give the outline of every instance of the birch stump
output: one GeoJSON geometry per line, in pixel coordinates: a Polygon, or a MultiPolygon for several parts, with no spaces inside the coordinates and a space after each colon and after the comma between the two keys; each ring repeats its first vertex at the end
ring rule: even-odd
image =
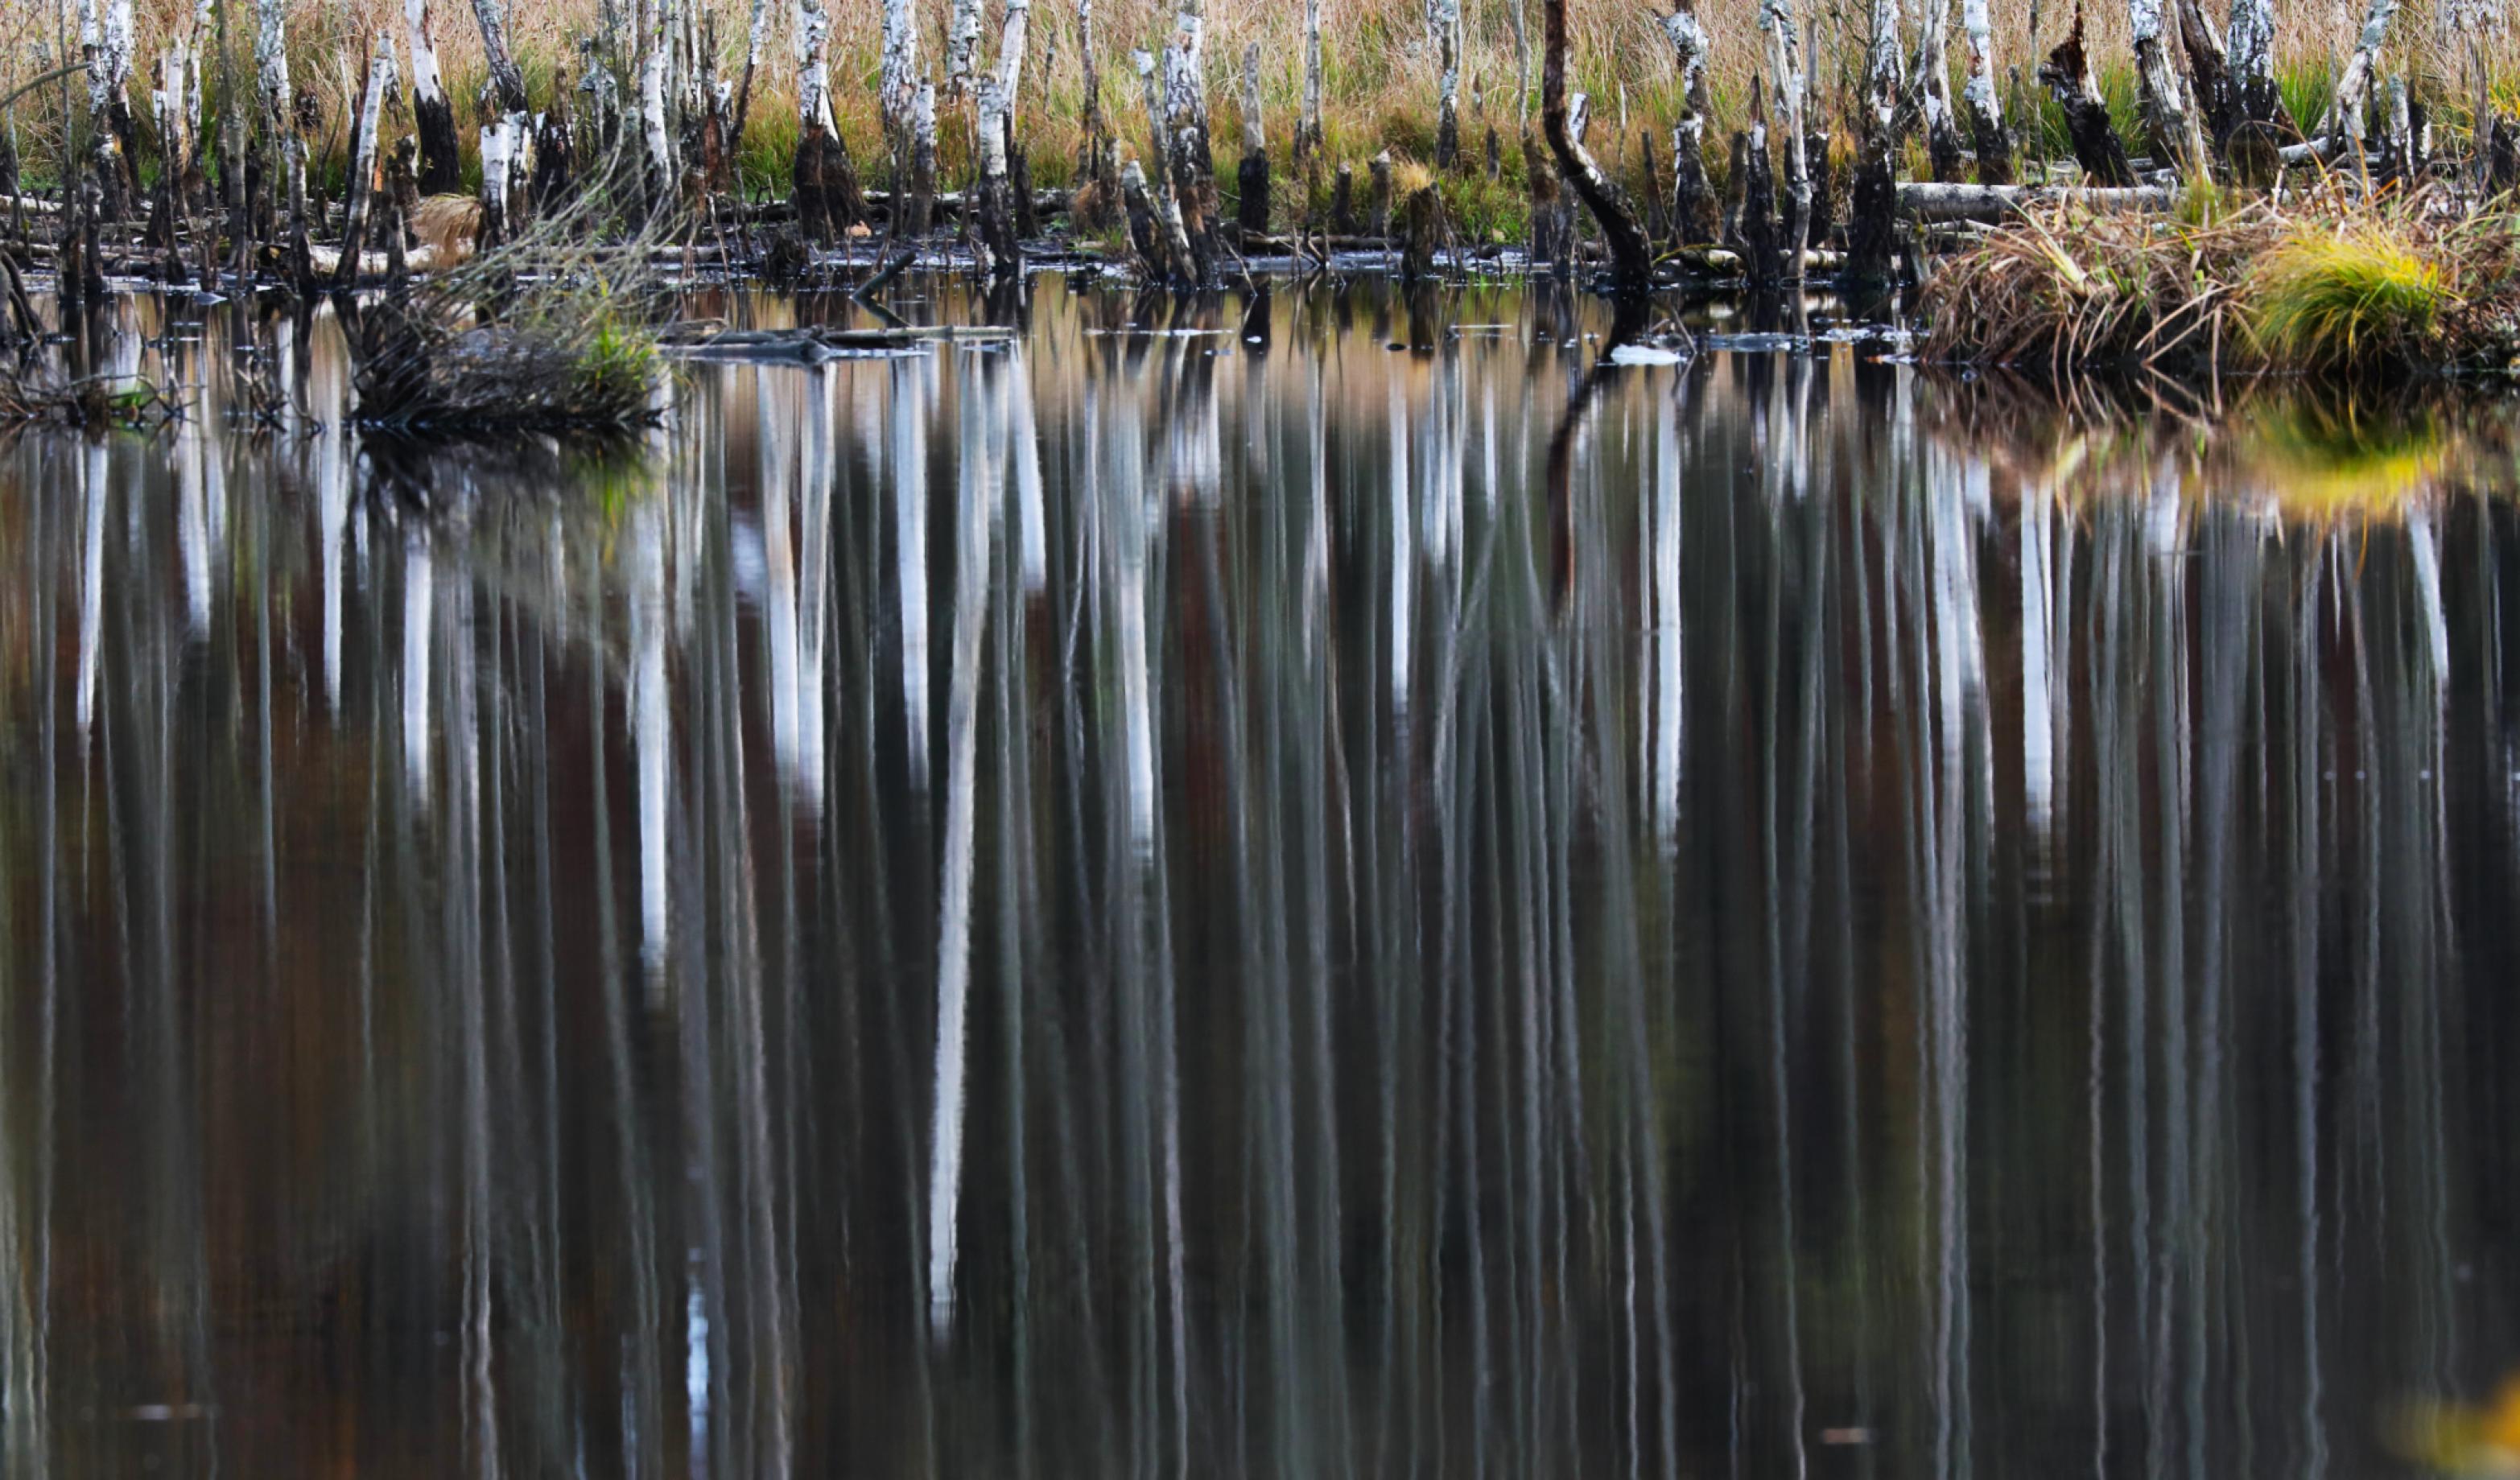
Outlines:
{"type": "Polygon", "coordinates": [[[503,113],[525,112],[529,106],[522,76],[510,48],[507,16],[503,0],[472,0],[475,16],[482,36],[485,62],[489,71],[492,99],[498,111],[503,113]]]}
{"type": "Polygon", "coordinates": [[[337,288],[347,292],[355,287],[360,258],[364,247],[366,219],[377,188],[380,138],[384,101],[393,84],[395,71],[394,52],[390,34],[379,33],[375,39],[368,73],[353,122],[341,255],[337,274],[337,288]]]}
{"type": "Polygon", "coordinates": [[[1964,152],[1949,89],[1947,0],[1923,0],[1911,93],[1924,130],[1933,176],[1937,182],[1958,183],[1962,176],[1964,152]]]}
{"type": "Polygon", "coordinates": [[[1460,150],[1459,97],[1462,31],[1462,0],[1426,0],[1425,13],[1438,69],[1437,124],[1434,150],[1436,169],[1443,171],[1457,167],[1460,150]]]}
{"type": "Polygon", "coordinates": [[[2162,0],[2130,0],[2130,23],[2138,80],[2138,102],[2158,157],[2170,160],[2185,180],[2200,181],[2210,178],[2209,157],[2185,78],[2165,35],[2162,0]]]}
{"type": "Polygon", "coordinates": [[[1778,124],[1784,132],[1787,209],[1782,245],[1784,277],[1800,286],[1805,280],[1805,250],[1811,218],[1812,191],[1805,118],[1805,79],[1792,0],[1761,0],[1760,26],[1768,35],[1768,57],[1778,102],[1778,124]]]}
{"type": "Polygon", "coordinates": [[[424,196],[452,193],[458,188],[459,161],[458,143],[451,104],[445,90],[432,33],[432,19],[428,0],[403,0],[407,42],[411,59],[411,103],[419,152],[417,170],[418,187],[424,196]]]}
{"type": "Polygon", "coordinates": [[[1177,17],[1175,34],[1163,57],[1162,120],[1163,146],[1172,183],[1171,194],[1192,244],[1200,281],[1207,281],[1219,259],[1217,197],[1203,75],[1204,21],[1202,0],[1184,0],[1177,17]]]}
{"type": "Polygon", "coordinates": [[[838,134],[831,106],[827,58],[830,22],[824,0],[796,0],[792,30],[796,49],[799,136],[791,167],[791,198],[800,230],[811,243],[829,245],[864,216],[864,205],[853,164],[838,134]]]}
{"type": "Polygon", "coordinates": [[[2317,134],[2330,142],[2332,154],[2360,153],[2366,139],[2366,108],[2379,55],[2400,0],[2372,0],[2356,45],[2343,69],[2317,134]]]}
{"type": "Polygon", "coordinates": [[[1708,111],[1706,73],[1709,48],[1707,35],[1696,14],[1696,0],[1679,0],[1674,12],[1662,23],[1672,45],[1681,85],[1681,114],[1671,133],[1673,183],[1671,209],[1673,235],[1682,245],[1703,245],[1715,241],[1719,211],[1703,166],[1704,134],[1708,111]]]}
{"type": "Polygon", "coordinates": [[[1967,50],[1967,70],[1961,97],[1961,113],[1976,153],[1978,183],[1989,185],[2010,184],[2014,178],[2013,151],[2003,123],[1995,81],[1989,0],[1963,0],[1962,15],[1967,50]]]}
{"type": "Polygon", "coordinates": [[[2078,3],[2072,29],[2040,68],[2039,78],[2049,88],[2063,115],[2078,163],[2091,183],[2104,187],[2128,187],[2136,184],[2132,166],[2098,88],[2084,41],[2086,17],[2078,3]]]}
{"type": "Polygon", "coordinates": [[[1903,130],[1901,100],[1901,9],[1899,0],[1872,0],[1868,42],[1862,96],[1860,153],[1852,188],[1848,237],[1847,276],[1860,285],[1876,286],[1890,282],[1895,239],[1895,157],[1903,130]]]}
{"type": "Polygon", "coordinates": [[[2229,22],[2228,52],[2233,123],[2276,124],[2284,110],[2272,68],[2274,15],[2272,0],[2234,0],[2229,22]]]}
{"type": "MultiPolygon", "coordinates": [[[[918,92],[922,83],[919,52],[919,35],[913,0],[884,0],[879,83],[879,106],[886,133],[901,157],[905,157],[918,92]]],[[[1090,8],[1090,0],[1079,0],[1081,12],[1090,8]]]]}
{"type": "Polygon", "coordinates": [[[996,78],[983,78],[975,93],[979,176],[972,241],[980,276],[1000,282],[1011,280],[1020,274],[1020,246],[1016,231],[1008,158],[1009,105],[1007,91],[996,78]]]}
{"type": "Polygon", "coordinates": [[[1262,47],[1255,41],[1247,44],[1243,61],[1241,107],[1242,155],[1238,171],[1238,224],[1246,235],[1259,235],[1268,232],[1270,173],[1263,121],[1260,71],[1262,47]]]}
{"type": "Polygon", "coordinates": [[[135,40],[132,0],[80,0],[80,24],[89,94],[89,120],[101,209],[108,218],[121,219],[129,214],[137,185],[134,122],[129,104],[129,78],[135,67],[135,40]]]}

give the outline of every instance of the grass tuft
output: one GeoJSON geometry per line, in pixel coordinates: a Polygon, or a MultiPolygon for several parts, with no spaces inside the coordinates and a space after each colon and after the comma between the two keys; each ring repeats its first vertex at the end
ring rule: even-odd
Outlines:
{"type": "Polygon", "coordinates": [[[2399,222],[2385,215],[2346,220],[2334,228],[2301,227],[2290,232],[2260,259],[2248,278],[2254,338],[2269,362],[2307,369],[2348,369],[2415,362],[2453,301],[2454,292],[2448,273],[2399,222]]]}

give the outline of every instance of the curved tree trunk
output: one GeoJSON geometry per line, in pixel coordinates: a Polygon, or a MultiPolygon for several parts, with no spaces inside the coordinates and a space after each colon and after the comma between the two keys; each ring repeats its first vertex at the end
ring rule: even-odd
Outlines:
{"type": "Polygon", "coordinates": [[[1611,254],[1614,283],[1624,292],[1642,292],[1649,286],[1651,274],[1650,248],[1635,218],[1593,157],[1577,142],[1569,129],[1569,105],[1565,74],[1567,50],[1566,0],[1544,0],[1543,129],[1560,170],[1599,224],[1611,254]]]}

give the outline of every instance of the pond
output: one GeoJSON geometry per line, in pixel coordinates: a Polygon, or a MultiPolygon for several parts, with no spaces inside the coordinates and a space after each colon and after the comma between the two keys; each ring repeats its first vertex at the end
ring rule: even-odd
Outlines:
{"type": "MultiPolygon", "coordinates": [[[[644,444],[409,448],[345,428],[346,365],[333,325],[137,301],[109,360],[189,410],[159,432],[0,443],[0,1438],[11,1473],[480,1475],[2359,1475],[2387,1472],[2404,1405],[2486,1393],[2520,1360],[2520,697],[2502,641],[2520,619],[2519,414],[2482,392],[2366,400],[2230,385],[2051,395],[1903,365],[1879,343],[1709,337],[1695,359],[1591,374],[1609,315],[1547,288],[1346,289],[1145,299],[1043,277],[1010,341],[803,365],[686,364],[644,444]]],[[[845,317],[845,300],[736,296],[698,306],[752,326],[845,317]]],[[[919,317],[1011,322],[941,285],[919,317]]]]}

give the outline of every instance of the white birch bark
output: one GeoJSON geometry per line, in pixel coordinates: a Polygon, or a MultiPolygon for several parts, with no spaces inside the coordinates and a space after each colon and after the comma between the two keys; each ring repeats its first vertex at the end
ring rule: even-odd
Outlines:
{"type": "Polygon", "coordinates": [[[390,34],[380,32],[375,38],[370,67],[362,96],[357,132],[353,141],[345,217],[342,272],[346,281],[355,278],[358,264],[356,249],[362,243],[366,216],[376,189],[382,108],[396,77],[395,54],[390,34]]]}
{"type": "Polygon", "coordinates": [[[1791,276],[1799,281],[1804,275],[1803,237],[1808,234],[1812,198],[1805,125],[1805,81],[1797,22],[1791,0],[1762,0],[1759,24],[1767,33],[1770,69],[1778,109],[1778,120],[1785,133],[1784,158],[1787,190],[1791,203],[1788,227],[1791,276]]]}
{"type": "Polygon", "coordinates": [[[445,104],[446,100],[441,71],[434,45],[428,0],[403,0],[407,43],[411,53],[412,93],[415,105],[445,104]]]}
{"type": "Polygon", "coordinates": [[[673,197],[678,176],[666,105],[666,48],[660,44],[651,47],[643,59],[640,77],[640,122],[649,170],[651,195],[659,202],[673,197]]]}
{"type": "Polygon", "coordinates": [[[907,131],[921,79],[918,26],[912,0],[884,0],[879,90],[880,106],[888,133],[898,136],[907,131]]]}
{"type": "Polygon", "coordinates": [[[510,49],[507,16],[503,0],[472,0],[481,34],[495,101],[502,112],[521,112],[528,107],[523,81],[510,49]]]}
{"type": "Polygon", "coordinates": [[[1912,85],[1917,112],[1929,139],[1956,135],[1957,127],[1949,87],[1947,0],[1922,0],[1918,45],[1912,85]]]}
{"type": "Polygon", "coordinates": [[[2400,0],[2372,0],[2356,46],[2340,76],[2327,112],[2316,133],[2322,138],[2340,138],[2359,148],[2365,138],[2365,107],[2378,57],[2400,0]]]}
{"type": "Polygon", "coordinates": [[[1303,46],[1304,83],[1303,108],[1296,144],[1299,155],[1316,156],[1323,147],[1323,111],[1324,93],[1321,28],[1322,13],[1321,0],[1305,0],[1304,42],[1303,46]]]}
{"type": "Polygon", "coordinates": [[[1174,168],[1177,173],[1185,168],[1204,174],[1207,162],[1208,121],[1203,83],[1204,17],[1197,0],[1190,0],[1179,11],[1174,38],[1164,52],[1164,125],[1167,131],[1167,148],[1174,156],[1174,168]]]}
{"type": "Polygon", "coordinates": [[[1863,102],[1868,128],[1886,137],[1896,128],[1900,92],[1902,14],[1900,0],[1873,0],[1870,9],[1870,30],[1865,74],[1863,102]]]}
{"type": "Polygon", "coordinates": [[[1003,104],[1010,121],[1015,108],[1028,41],[1028,23],[1030,0],[1005,0],[997,72],[997,80],[1004,95],[1003,104]]]}
{"type": "Polygon", "coordinates": [[[968,88],[973,72],[976,51],[981,29],[981,0],[953,0],[946,39],[946,72],[944,90],[949,97],[958,96],[968,88]]]}
{"type": "Polygon", "coordinates": [[[1425,0],[1425,15],[1438,67],[1437,124],[1435,155],[1438,168],[1448,168],[1454,163],[1459,148],[1458,101],[1460,85],[1462,16],[1462,0],[1425,0]]]}
{"type": "Polygon", "coordinates": [[[2002,111],[1996,88],[1989,0],[1963,0],[1962,18],[1968,52],[1962,101],[1969,114],[1971,141],[1982,143],[1990,131],[2002,128],[2002,111]]]}
{"type": "Polygon", "coordinates": [[[2131,34],[2137,59],[2142,105],[2158,147],[2170,156],[2183,177],[2193,180],[2205,178],[2208,157],[2200,122],[2185,78],[2165,31],[2163,0],[2130,0],[2131,34]]]}
{"type": "Polygon", "coordinates": [[[796,0],[793,25],[798,72],[796,88],[801,130],[809,132],[819,127],[829,133],[833,130],[833,117],[830,104],[827,54],[830,31],[829,12],[823,0],[796,0]]]}
{"type": "Polygon", "coordinates": [[[160,151],[171,188],[192,157],[192,124],[189,110],[189,80],[192,68],[189,35],[179,32],[171,37],[154,65],[150,104],[160,137],[160,151]]]}

